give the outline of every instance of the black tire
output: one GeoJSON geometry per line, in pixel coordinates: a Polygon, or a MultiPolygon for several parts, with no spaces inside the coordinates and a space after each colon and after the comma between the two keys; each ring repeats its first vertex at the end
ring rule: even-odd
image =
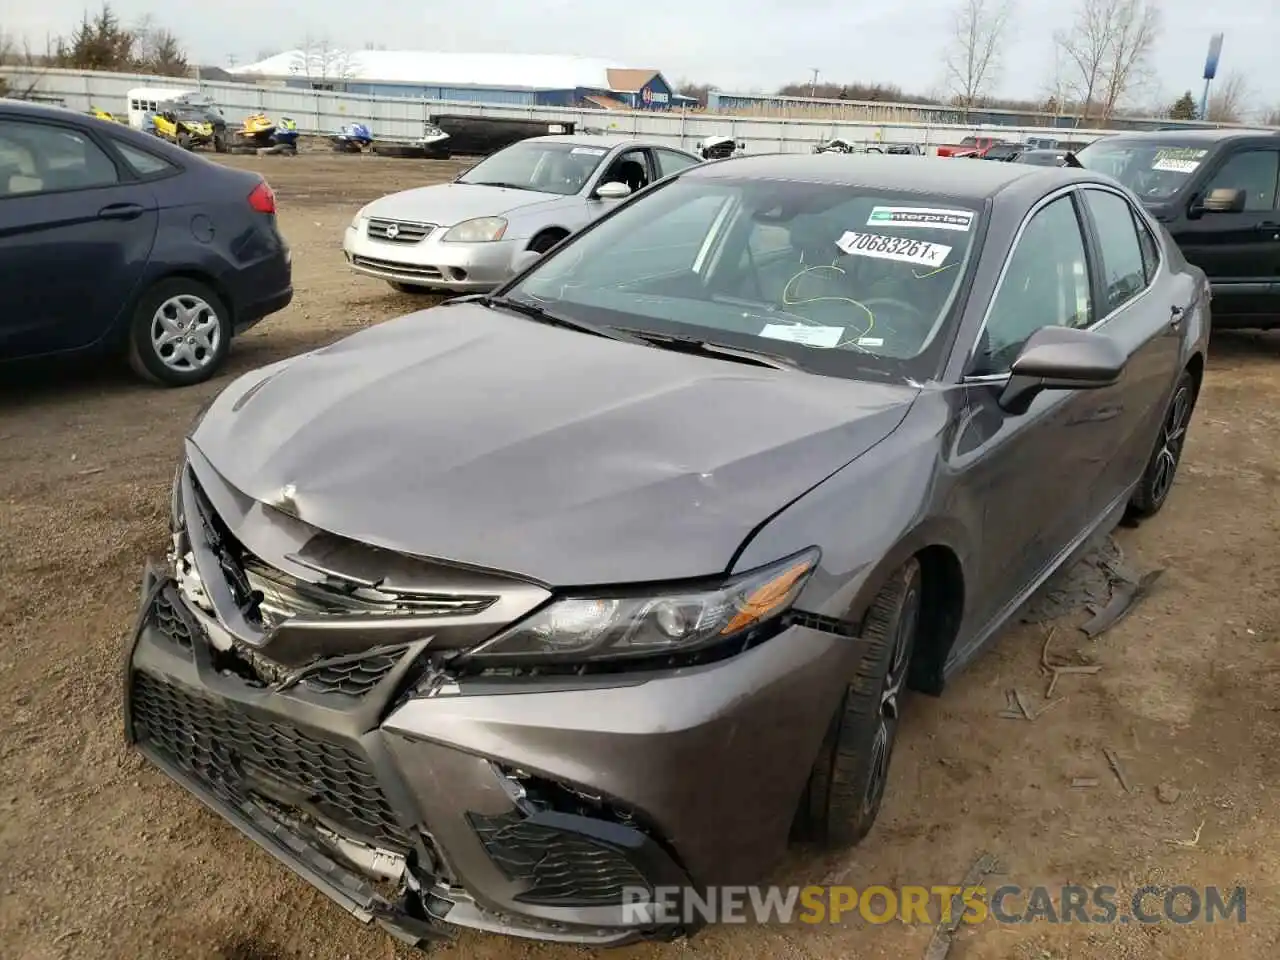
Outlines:
{"type": "Polygon", "coordinates": [[[1156,443],[1140,481],[1131,498],[1126,514],[1128,518],[1138,520],[1152,517],[1162,509],[1172,488],[1180,462],[1187,432],[1197,397],[1195,380],[1190,371],[1184,370],[1176,385],[1165,414],[1156,443]]]}
{"type": "Polygon", "coordinates": [[[861,841],[871,829],[880,809],[901,714],[901,703],[920,626],[923,580],[919,561],[913,557],[888,578],[866,613],[860,634],[865,650],[852,682],[848,685],[826,735],[806,787],[797,819],[798,831],[802,838],[837,848],[852,847],[861,841]]]}
{"type": "Polygon", "coordinates": [[[213,142],[214,152],[220,154],[228,152],[228,144],[226,134],[215,134],[213,142]]]}
{"type": "Polygon", "coordinates": [[[394,281],[388,281],[389,285],[397,292],[403,294],[417,296],[431,295],[437,292],[426,287],[394,281]]]}
{"type": "Polygon", "coordinates": [[[200,281],[183,276],[160,281],[147,290],[135,307],[128,332],[127,358],[134,372],[146,379],[165,386],[187,386],[205,381],[215,374],[225,361],[233,328],[229,309],[214,290],[200,281]],[[179,362],[166,362],[163,348],[157,348],[152,329],[159,324],[157,314],[161,307],[179,298],[191,300],[183,306],[197,310],[195,321],[212,318],[216,332],[216,340],[211,351],[196,349],[189,366],[184,370],[179,362]]]}
{"type": "Polygon", "coordinates": [[[529,245],[528,249],[539,254],[545,254],[569,234],[562,230],[551,229],[544,231],[533,238],[529,245]]]}
{"type": "Polygon", "coordinates": [[[372,151],[378,155],[392,158],[423,159],[427,158],[427,149],[418,145],[393,143],[382,143],[375,141],[372,145],[372,151]]]}
{"type": "Polygon", "coordinates": [[[177,145],[181,148],[189,151],[194,149],[192,137],[188,133],[179,132],[176,137],[177,145]]]}

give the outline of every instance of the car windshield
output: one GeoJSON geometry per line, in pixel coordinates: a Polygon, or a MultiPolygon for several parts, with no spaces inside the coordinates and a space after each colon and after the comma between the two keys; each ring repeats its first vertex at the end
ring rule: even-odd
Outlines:
{"type": "Polygon", "coordinates": [[[458,181],[462,183],[492,185],[572,196],[580,191],[608,152],[604,147],[561,142],[545,142],[523,141],[508,147],[488,157],[469,170],[458,181]]]}
{"type": "Polygon", "coordinates": [[[1076,158],[1085,168],[1111,176],[1143,198],[1150,200],[1166,200],[1175,195],[1188,181],[1208,156],[1209,150],[1205,146],[1178,140],[1161,141],[1108,138],[1091,143],[1076,153],[1076,158]]]}
{"type": "Polygon", "coordinates": [[[863,187],[771,179],[708,179],[683,177],[658,187],[581,234],[536,267],[505,293],[561,317],[636,333],[687,339],[773,355],[815,373],[858,378],[925,380],[933,376],[952,332],[950,322],[980,223],[980,210],[966,203],[920,193],[900,194],[863,187]]]}

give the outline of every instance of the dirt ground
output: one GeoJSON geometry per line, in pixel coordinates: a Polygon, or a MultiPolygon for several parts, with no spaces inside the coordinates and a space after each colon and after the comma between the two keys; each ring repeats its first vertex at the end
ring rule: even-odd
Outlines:
{"type": "MultiPolygon", "coordinates": [[[[939,699],[911,700],[881,821],[863,846],[840,857],[797,850],[778,877],[796,883],[839,881],[857,886],[958,883],[982,851],[996,855],[1004,872],[994,882],[1024,885],[1111,884],[1126,894],[1145,884],[1248,886],[1246,924],[983,925],[962,928],[949,960],[1273,957],[1280,942],[1280,806],[1280,593],[1280,337],[1219,334],[1213,343],[1209,371],[1176,489],[1160,517],[1117,536],[1129,563],[1140,570],[1165,568],[1156,590],[1117,627],[1093,642],[1065,623],[1055,632],[1054,656],[1101,665],[1098,674],[1063,676],[1055,693],[1068,699],[1032,722],[1001,718],[1007,689],[1017,687],[1033,706],[1042,702],[1041,626],[1009,631],[939,699]],[[1132,789],[1126,792],[1108,766],[1103,750],[1114,750],[1132,789]],[[1072,778],[1097,778],[1092,788],[1072,788],[1072,778]]],[[[205,958],[236,960],[386,958],[411,956],[376,928],[364,928],[123,747],[120,723],[121,647],[136,611],[142,559],[164,551],[167,498],[181,436],[200,404],[241,372],[429,304],[347,271],[340,250],[340,233],[359,205],[383,193],[446,178],[458,168],[452,163],[306,154],[296,158],[233,158],[236,165],[262,170],[279,193],[282,227],[295,250],[296,301],[234,346],[230,366],[215,382],[178,392],[148,388],[118,370],[83,366],[0,374],[0,696],[0,952],[4,957],[205,958]]],[[[620,958],[898,958],[923,956],[931,930],[895,922],[877,925],[856,918],[835,926],[720,927],[684,944],[623,948],[620,958]]],[[[451,955],[484,960],[581,956],[585,950],[465,934],[451,955]]]]}

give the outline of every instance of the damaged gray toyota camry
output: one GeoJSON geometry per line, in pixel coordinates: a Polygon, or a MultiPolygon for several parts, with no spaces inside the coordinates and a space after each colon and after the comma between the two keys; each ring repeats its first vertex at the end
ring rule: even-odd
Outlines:
{"type": "Polygon", "coordinates": [[[880,808],[906,689],[936,694],[1047,578],[1125,516],[1150,517],[1167,502],[1201,380],[1209,330],[1209,287],[1137,201],[1116,182],[1086,170],[894,157],[755,156],[690,168],[645,190],[536,261],[494,294],[451,301],[239,377],[192,424],[172,491],[172,549],[164,565],[148,565],[125,680],[126,736],[155,765],[354,915],[419,944],[468,928],[599,945],[690,934],[680,910],[638,909],[655,889],[760,882],[795,835],[848,846],[869,832],[880,808]]]}

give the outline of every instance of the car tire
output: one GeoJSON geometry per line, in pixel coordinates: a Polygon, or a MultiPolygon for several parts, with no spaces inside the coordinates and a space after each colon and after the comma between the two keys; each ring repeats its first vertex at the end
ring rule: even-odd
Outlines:
{"type": "Polygon", "coordinates": [[[533,253],[544,254],[568,236],[567,232],[560,230],[547,230],[535,236],[527,248],[533,253]]]}
{"type": "Polygon", "coordinates": [[[1153,516],[1161,510],[1167,500],[1175,479],[1197,397],[1196,382],[1190,371],[1184,370],[1177,383],[1169,403],[1153,450],[1140,481],[1131,498],[1126,512],[1129,519],[1145,519],[1153,516]]]}
{"type": "Polygon", "coordinates": [[[388,281],[389,285],[398,293],[417,296],[431,295],[436,292],[429,288],[417,285],[404,283],[397,281],[388,281]]]}
{"type": "Polygon", "coordinates": [[[147,290],[135,306],[128,333],[128,360],[135,373],[148,380],[166,386],[187,386],[206,381],[220,368],[227,354],[233,329],[229,309],[216,292],[204,283],[186,276],[162,280],[147,290]],[[187,342],[177,357],[171,343],[164,343],[185,329],[189,331],[187,342]]]}
{"type": "Polygon", "coordinates": [[[920,562],[914,557],[896,570],[879,590],[865,616],[856,642],[863,647],[862,657],[834,715],[807,784],[797,819],[800,837],[834,848],[854,847],[870,832],[880,809],[901,715],[901,704],[921,623],[923,580],[920,562]]]}

